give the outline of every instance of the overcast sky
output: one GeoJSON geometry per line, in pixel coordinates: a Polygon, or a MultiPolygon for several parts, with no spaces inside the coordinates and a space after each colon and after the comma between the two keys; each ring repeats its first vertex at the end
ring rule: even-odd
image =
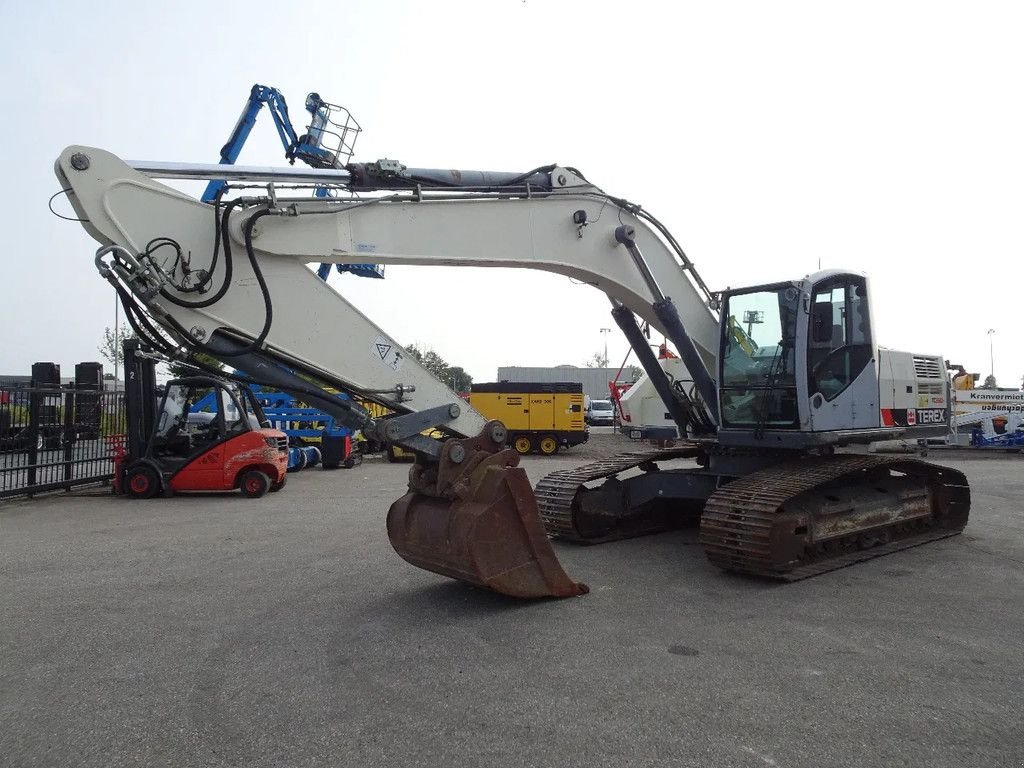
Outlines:
{"type": "MultiPolygon", "coordinates": [[[[57,188],[52,162],[67,144],[96,145],[128,159],[214,162],[254,82],[283,90],[297,122],[308,90],[348,106],[364,127],[356,159],[396,158],[411,166],[521,171],[552,162],[574,166],[608,192],[641,203],[672,230],[712,289],[801,277],[821,266],[853,269],[871,276],[878,338],[884,346],[944,356],[986,374],[989,366],[988,328],[995,328],[995,370],[1001,386],[1018,386],[1024,371],[1018,336],[1024,177],[1024,5],[1017,3],[748,3],[542,2],[535,0],[403,3],[378,1],[311,5],[251,2],[1,3],[0,11],[6,118],[0,126],[7,179],[0,202],[5,239],[0,373],[26,373],[34,360],[53,360],[67,367],[96,357],[104,326],[113,325],[114,294],[93,268],[94,242],[79,225],[51,217],[45,201],[57,188]]],[[[480,380],[492,380],[499,365],[581,364],[603,347],[602,327],[614,328],[604,295],[560,276],[522,271],[389,266],[384,282],[335,275],[330,282],[398,340],[430,347],[480,380]]],[[[283,151],[265,113],[238,162],[283,165],[283,151]]],[[[616,366],[628,348],[616,328],[607,341],[616,366]]]]}

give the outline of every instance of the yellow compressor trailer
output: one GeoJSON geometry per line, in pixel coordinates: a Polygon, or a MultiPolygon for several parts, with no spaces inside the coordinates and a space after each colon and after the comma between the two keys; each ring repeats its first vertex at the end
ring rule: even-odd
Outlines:
{"type": "Polygon", "coordinates": [[[473,384],[469,398],[470,404],[487,419],[500,419],[507,427],[510,443],[521,455],[536,451],[551,456],[563,446],[570,447],[588,441],[589,431],[584,420],[584,396],[581,383],[566,382],[552,383],[497,382],[473,384]]]}

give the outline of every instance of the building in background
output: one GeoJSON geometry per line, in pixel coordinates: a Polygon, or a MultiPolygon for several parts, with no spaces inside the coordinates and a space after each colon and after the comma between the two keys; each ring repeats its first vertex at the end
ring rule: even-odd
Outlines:
{"type": "MultiPolygon", "coordinates": [[[[28,375],[6,375],[0,374],[0,388],[6,389],[23,388],[31,387],[32,377],[28,375]]],[[[74,385],[75,381],[73,377],[61,376],[60,382],[62,386],[70,386],[74,385]]]]}
{"type": "MultiPolygon", "coordinates": [[[[504,366],[498,368],[496,382],[534,382],[538,383],[577,382],[582,385],[584,394],[589,398],[604,400],[609,399],[609,382],[614,380],[619,371],[619,368],[597,368],[579,367],[572,365],[562,365],[553,367],[536,367],[504,366]]],[[[623,377],[631,376],[627,370],[622,373],[623,377]]]]}

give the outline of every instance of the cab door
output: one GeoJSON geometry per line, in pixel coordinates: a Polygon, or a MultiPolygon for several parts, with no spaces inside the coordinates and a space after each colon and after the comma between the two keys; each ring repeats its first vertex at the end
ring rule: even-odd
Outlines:
{"type": "Polygon", "coordinates": [[[854,275],[837,275],[814,284],[810,292],[806,354],[806,387],[810,425],[813,431],[824,431],[872,428],[879,426],[879,368],[877,348],[873,336],[866,277],[854,275]]]}

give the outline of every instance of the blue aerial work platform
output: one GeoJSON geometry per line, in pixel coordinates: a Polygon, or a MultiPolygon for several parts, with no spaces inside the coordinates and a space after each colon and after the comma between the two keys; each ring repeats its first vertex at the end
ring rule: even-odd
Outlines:
{"type": "MultiPolygon", "coordinates": [[[[284,96],[276,88],[255,84],[252,88],[247,102],[232,132],[220,152],[220,164],[235,164],[263,106],[268,108],[285,151],[286,159],[292,164],[298,159],[315,168],[344,169],[351,158],[356,138],[361,129],[346,109],[325,101],[315,92],[308,94],[305,107],[312,117],[305,134],[299,135],[292,124],[284,96]],[[343,114],[343,120],[334,119],[338,114],[343,114]]],[[[373,264],[334,264],[339,273],[348,272],[361,277],[384,278],[384,266],[373,264]]],[[[202,197],[204,202],[213,202],[227,183],[222,180],[214,180],[209,183],[202,197]]],[[[316,273],[321,279],[326,280],[333,264],[323,262],[316,273]]],[[[315,194],[319,197],[329,197],[328,187],[317,187],[315,194]]]]}

